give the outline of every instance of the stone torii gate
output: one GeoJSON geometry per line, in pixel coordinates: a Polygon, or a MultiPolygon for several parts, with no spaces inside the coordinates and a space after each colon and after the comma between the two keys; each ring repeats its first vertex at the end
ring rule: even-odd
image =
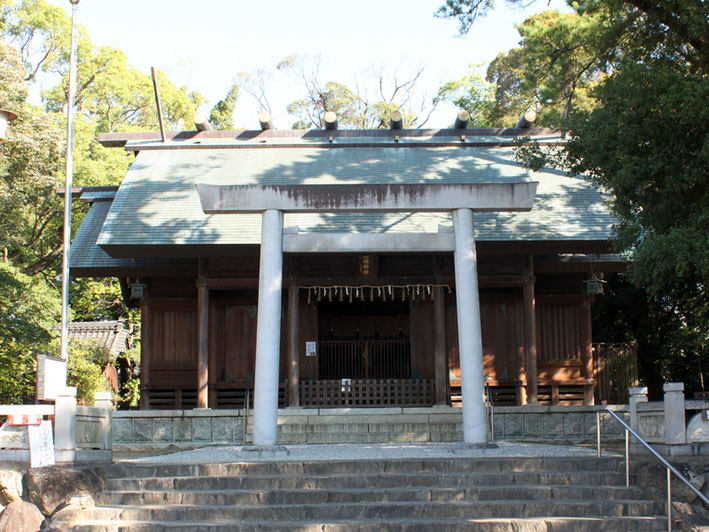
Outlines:
{"type": "MultiPolygon", "coordinates": [[[[454,233],[453,244],[462,395],[464,442],[469,443],[486,443],[487,437],[480,313],[473,217],[473,211],[526,211],[531,210],[538,182],[516,182],[511,183],[445,184],[339,185],[197,185],[202,208],[205,214],[262,213],[262,224],[259,279],[254,402],[254,444],[268,446],[276,444],[284,239],[283,212],[452,212],[454,233]]],[[[316,235],[286,235],[290,240],[288,248],[302,252],[344,251],[337,242],[346,242],[347,251],[451,251],[447,234],[420,234],[420,246],[415,236],[382,233],[361,235],[322,236],[324,245],[317,245],[316,235]]]]}

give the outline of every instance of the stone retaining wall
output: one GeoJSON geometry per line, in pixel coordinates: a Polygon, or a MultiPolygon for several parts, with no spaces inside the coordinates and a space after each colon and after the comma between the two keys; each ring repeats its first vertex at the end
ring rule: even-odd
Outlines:
{"type": "MultiPolygon", "coordinates": [[[[449,407],[425,408],[388,408],[354,409],[340,408],[318,409],[279,409],[279,443],[374,443],[392,441],[462,441],[461,409],[449,407]]],[[[117,411],[114,415],[113,442],[116,449],[135,449],[188,448],[214,444],[243,444],[243,419],[241,410],[153,410],[149,411],[117,411]]],[[[577,407],[528,406],[524,407],[499,407],[494,410],[495,440],[596,444],[596,412],[607,407],[581,406],[577,407]]],[[[607,414],[602,414],[603,444],[623,440],[620,425],[607,414]]],[[[628,418],[627,406],[612,407],[621,417],[628,418]]],[[[251,413],[250,411],[246,442],[251,443],[251,413]]]]}
{"type": "Polygon", "coordinates": [[[146,410],[144,411],[115,411],[113,421],[113,435],[114,449],[154,449],[174,447],[183,448],[190,448],[213,444],[241,444],[243,432],[242,410],[146,410]]]}

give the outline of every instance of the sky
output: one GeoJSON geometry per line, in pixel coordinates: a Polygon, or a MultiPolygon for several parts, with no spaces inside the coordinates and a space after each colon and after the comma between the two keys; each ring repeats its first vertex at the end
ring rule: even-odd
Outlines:
{"type": "MultiPolygon", "coordinates": [[[[529,9],[509,8],[503,3],[491,14],[477,22],[466,36],[458,36],[457,21],[434,18],[434,13],[444,0],[170,0],[80,0],[77,12],[78,22],[86,27],[93,44],[123,49],[132,65],[146,72],[153,66],[163,70],[171,80],[203,95],[208,102],[200,110],[206,114],[215,103],[224,97],[240,72],[252,73],[260,68],[272,72],[267,93],[276,127],[288,128],[294,119],[285,112],[286,104],[304,95],[304,89],[275,68],[284,57],[292,55],[319,57],[321,82],[338,81],[352,86],[356,77],[372,97],[376,89],[376,72],[384,67],[386,82],[391,83],[395,70],[399,79],[408,79],[419,67],[425,69],[416,87],[418,97],[431,99],[442,82],[464,76],[471,65],[483,65],[518,44],[519,35],[514,26],[535,12],[551,8],[564,9],[566,4],[560,0],[538,0],[529,9]]],[[[258,109],[248,96],[241,94],[235,117],[237,128],[258,128],[258,109]]],[[[454,119],[455,109],[443,106],[432,117],[426,127],[446,127],[454,119]]],[[[48,0],[52,4],[71,10],[70,0],[48,0]]]]}

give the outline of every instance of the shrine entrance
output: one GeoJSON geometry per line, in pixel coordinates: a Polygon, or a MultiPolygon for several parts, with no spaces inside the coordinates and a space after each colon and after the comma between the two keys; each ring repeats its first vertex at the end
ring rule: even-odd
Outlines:
{"type": "Polygon", "coordinates": [[[351,303],[345,302],[319,302],[318,307],[318,379],[411,379],[411,355],[409,329],[409,302],[393,301],[356,301],[351,303]]]}
{"type": "Polygon", "coordinates": [[[419,378],[413,370],[410,331],[410,301],[372,299],[368,297],[363,300],[355,298],[350,302],[347,296],[341,302],[337,297],[332,301],[325,300],[317,302],[318,324],[317,361],[316,380],[299,382],[300,404],[304,407],[428,406],[434,403],[434,380],[419,378]]]}

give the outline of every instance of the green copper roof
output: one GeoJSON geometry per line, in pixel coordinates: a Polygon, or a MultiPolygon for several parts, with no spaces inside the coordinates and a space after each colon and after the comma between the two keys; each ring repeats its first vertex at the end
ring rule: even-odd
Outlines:
{"type": "MultiPolygon", "coordinates": [[[[479,213],[475,217],[477,239],[490,241],[545,240],[605,240],[610,239],[613,221],[601,195],[584,180],[553,171],[533,173],[514,161],[513,148],[492,146],[394,146],[390,143],[380,146],[264,146],[233,149],[222,147],[170,149],[151,149],[139,152],[115,198],[96,242],[110,251],[113,246],[194,245],[217,244],[258,244],[260,239],[260,215],[206,215],[202,212],[195,185],[199,183],[220,184],[304,184],[473,183],[539,181],[539,186],[533,210],[526,213],[479,213]]],[[[439,224],[451,224],[449,213],[396,213],[348,214],[328,213],[324,214],[285,214],[285,226],[297,226],[301,232],[437,232],[439,224]]]]}

